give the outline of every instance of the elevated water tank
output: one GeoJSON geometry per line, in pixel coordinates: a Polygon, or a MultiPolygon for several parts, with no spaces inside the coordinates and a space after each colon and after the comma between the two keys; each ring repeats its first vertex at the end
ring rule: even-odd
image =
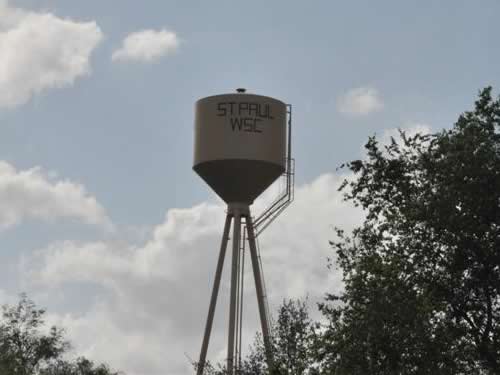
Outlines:
{"type": "Polygon", "coordinates": [[[219,95],[202,98],[196,102],[195,115],[194,170],[225,202],[250,204],[284,172],[285,168],[287,105],[279,100],[269,97],[245,93],[243,89],[236,93],[219,95]]]}

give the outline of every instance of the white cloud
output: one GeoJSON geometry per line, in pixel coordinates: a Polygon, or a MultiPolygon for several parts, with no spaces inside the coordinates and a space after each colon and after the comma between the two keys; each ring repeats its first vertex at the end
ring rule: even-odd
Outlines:
{"type": "Polygon", "coordinates": [[[178,49],[179,43],[179,39],[175,33],[164,29],[159,31],[148,29],[129,34],[123,41],[122,46],[112,54],[112,61],[128,61],[151,62],[157,60],[162,57],[173,53],[178,49]]]}
{"type": "Polygon", "coordinates": [[[377,89],[370,87],[362,87],[358,88],[355,88],[348,91],[337,100],[337,108],[340,113],[352,116],[360,116],[365,115],[382,110],[384,106],[383,101],[377,89]]]}
{"type": "Polygon", "coordinates": [[[11,7],[4,0],[0,5],[0,107],[11,108],[26,103],[33,95],[48,89],[72,85],[77,78],[91,73],[89,61],[91,54],[102,38],[102,32],[95,22],[79,22],[68,19],[62,19],[50,13],[38,13],[11,7]]]}
{"type": "MultiPolygon", "coordinates": [[[[156,227],[150,239],[138,247],[124,243],[102,242],[86,243],[64,242],[55,243],[38,252],[28,265],[27,277],[36,285],[54,288],[72,285],[90,284],[105,294],[87,312],[53,316],[51,322],[65,326],[78,352],[98,360],[106,361],[132,375],[191,374],[184,352],[196,359],[200,347],[222,230],[225,206],[205,203],[191,208],[169,210],[163,223],[156,227]]],[[[326,173],[309,184],[296,188],[296,200],[290,208],[262,234],[260,245],[270,302],[272,311],[286,297],[303,297],[308,294],[312,302],[322,298],[324,293],[342,288],[340,274],[326,269],[327,259],[334,254],[327,242],[335,236],[331,226],[338,225],[348,230],[361,220],[362,214],[342,201],[337,189],[343,177],[326,173]]],[[[228,252],[211,344],[210,358],[223,359],[226,325],[229,259],[228,252]]],[[[247,262],[246,273],[245,339],[251,340],[259,326],[251,267],[247,262]]],[[[255,210],[255,215],[264,204],[261,199],[255,210]]]]}
{"type": "Polygon", "coordinates": [[[60,218],[74,218],[82,220],[88,224],[97,225],[110,229],[112,225],[103,208],[95,199],[86,192],[84,186],[65,180],[54,181],[38,167],[21,171],[16,170],[13,166],[4,161],[0,161],[0,229],[5,229],[19,223],[24,219],[54,220],[60,218]]]}

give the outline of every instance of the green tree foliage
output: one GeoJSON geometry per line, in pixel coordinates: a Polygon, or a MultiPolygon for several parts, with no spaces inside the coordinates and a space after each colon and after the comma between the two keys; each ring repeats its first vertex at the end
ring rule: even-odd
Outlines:
{"type": "Polygon", "coordinates": [[[41,366],[57,358],[68,348],[68,344],[63,340],[62,331],[56,327],[52,327],[47,335],[39,332],[44,323],[43,319],[44,309],[37,309],[33,302],[28,299],[23,294],[17,306],[12,306],[4,305],[2,308],[2,322],[0,326],[0,368],[7,373],[25,375],[37,373],[41,366]]]}
{"type": "MultiPolygon", "coordinates": [[[[278,311],[278,317],[272,329],[272,340],[276,374],[291,374],[296,375],[309,374],[314,365],[312,352],[314,345],[316,334],[316,326],[310,318],[307,307],[306,301],[294,300],[285,300],[280,307],[278,311]]],[[[261,337],[257,336],[253,346],[249,355],[243,364],[244,374],[268,374],[264,353],[265,353],[263,342],[261,337]]]]}
{"type": "MultiPolygon", "coordinates": [[[[316,334],[316,324],[310,319],[307,307],[306,302],[297,300],[285,300],[278,310],[278,316],[276,321],[272,328],[272,338],[274,351],[275,369],[270,373],[280,375],[293,375],[312,374],[314,369],[314,356],[312,355],[316,334]]],[[[238,375],[260,375],[269,374],[269,370],[266,363],[265,350],[262,337],[257,335],[250,349],[249,353],[242,361],[241,369],[238,375]]],[[[224,365],[220,364],[216,367],[209,365],[206,367],[205,374],[210,375],[222,375],[226,373],[224,365]]]]}
{"type": "Polygon", "coordinates": [[[382,148],[374,137],[366,143],[367,158],[346,164],[355,176],[341,187],[347,200],[365,209],[367,215],[363,225],[349,235],[338,229],[338,239],[332,243],[337,253],[337,265],[342,271],[346,290],[340,295],[329,295],[321,308],[329,323],[324,332],[317,354],[322,372],[329,374],[500,374],[500,99],[493,100],[490,87],[482,90],[473,110],[462,114],[453,128],[436,134],[407,136],[401,131],[401,139],[382,148]]]}
{"type": "Polygon", "coordinates": [[[70,346],[63,336],[63,330],[54,326],[47,329],[43,318],[45,310],[37,308],[35,304],[23,294],[16,306],[2,305],[2,318],[0,322],[0,374],[4,375],[118,375],[118,373],[110,370],[106,365],[97,365],[84,358],[79,358],[74,362],[70,362],[62,358],[70,346]]]}
{"type": "Polygon", "coordinates": [[[108,366],[104,364],[96,365],[91,361],[85,358],[81,357],[74,362],[70,362],[62,360],[59,360],[41,371],[39,375],[119,375],[120,373],[111,370],[108,366]]]}

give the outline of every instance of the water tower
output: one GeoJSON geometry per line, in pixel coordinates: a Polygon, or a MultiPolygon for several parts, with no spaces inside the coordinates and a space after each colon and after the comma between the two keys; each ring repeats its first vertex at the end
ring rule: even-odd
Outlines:
{"type": "Polygon", "coordinates": [[[268,366],[273,369],[273,358],[268,307],[257,237],[293,200],[294,173],[294,162],[291,156],[291,106],[271,97],[246,93],[246,89],[237,89],[236,93],[219,95],[203,98],[197,101],[195,111],[194,170],[227,204],[227,212],[213,287],[197,371],[197,375],[203,375],[226,251],[229,240],[231,222],[233,222],[231,275],[227,359],[227,370],[230,375],[237,373],[241,365],[243,288],[246,245],[247,240],[255,283],[258,306],[268,366]],[[280,177],[283,181],[282,190],[276,199],[255,219],[251,216],[250,207],[255,199],[280,177]]]}

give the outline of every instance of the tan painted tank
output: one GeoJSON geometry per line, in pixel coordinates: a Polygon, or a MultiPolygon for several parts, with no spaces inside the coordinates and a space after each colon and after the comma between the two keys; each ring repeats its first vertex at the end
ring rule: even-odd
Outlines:
{"type": "Polygon", "coordinates": [[[287,111],[286,104],[279,100],[269,97],[244,93],[243,89],[238,93],[210,96],[197,101],[195,111],[195,127],[194,170],[225,202],[250,204],[285,171],[286,131],[287,111]]]}

